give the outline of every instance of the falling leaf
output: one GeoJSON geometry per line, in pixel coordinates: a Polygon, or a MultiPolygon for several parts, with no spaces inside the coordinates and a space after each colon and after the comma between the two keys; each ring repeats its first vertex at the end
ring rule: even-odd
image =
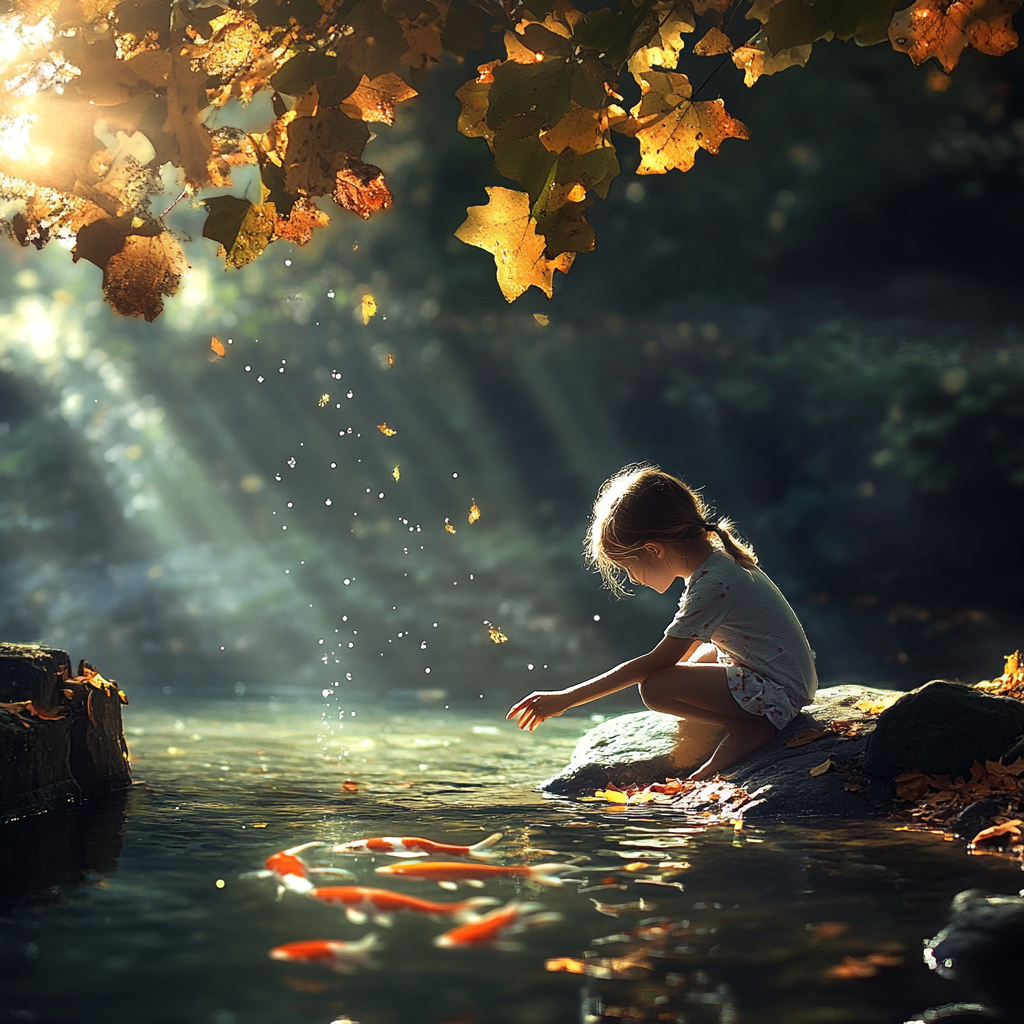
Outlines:
{"type": "Polygon", "coordinates": [[[812,940],[817,941],[833,938],[846,933],[849,929],[849,924],[846,922],[822,922],[806,926],[811,934],[812,940]]]}
{"type": "Polygon", "coordinates": [[[508,637],[503,633],[499,627],[492,625],[488,625],[488,637],[493,643],[498,644],[503,643],[508,641],[508,637]]]}
{"type": "Polygon", "coordinates": [[[1018,37],[1011,23],[1012,15],[1020,6],[1020,0],[955,0],[951,3],[940,0],[921,0],[911,6],[894,14],[888,28],[888,35],[894,49],[907,53],[917,66],[933,56],[948,74],[956,65],[968,44],[988,55],[1003,56],[1018,45],[1018,37]]]}
{"type": "Polygon", "coordinates": [[[481,513],[474,499],[472,501],[471,507],[468,514],[468,521],[471,525],[481,518],[481,513]]]}
{"type": "Polygon", "coordinates": [[[387,355],[387,363],[389,368],[394,366],[395,361],[393,356],[390,352],[387,355]]]}
{"type": "Polygon", "coordinates": [[[329,393],[323,393],[320,397],[318,401],[318,407],[323,408],[327,406],[329,402],[330,398],[329,393]]]}
{"type": "Polygon", "coordinates": [[[876,975],[881,967],[899,966],[903,961],[903,957],[898,955],[883,953],[876,953],[861,957],[845,956],[841,963],[828,968],[822,972],[825,978],[845,980],[867,978],[876,975]]]}
{"type": "Polygon", "coordinates": [[[397,432],[396,430],[391,428],[385,423],[380,423],[382,424],[377,425],[377,429],[383,434],[388,437],[394,436],[397,432]]]}
{"type": "Polygon", "coordinates": [[[577,959],[566,957],[548,959],[545,962],[545,970],[551,972],[563,972],[575,974],[585,974],[586,966],[585,962],[577,959]]]}
{"type": "Polygon", "coordinates": [[[216,357],[223,358],[226,356],[226,349],[222,342],[215,336],[211,338],[210,348],[216,357]]]}
{"type": "Polygon", "coordinates": [[[732,52],[734,48],[729,38],[723,30],[717,26],[712,26],[708,31],[694,46],[692,52],[698,56],[717,56],[732,52]]]}
{"type": "Polygon", "coordinates": [[[367,325],[372,317],[376,315],[377,309],[377,304],[372,294],[367,293],[362,296],[361,303],[361,314],[364,325],[367,325]]]}
{"type": "Polygon", "coordinates": [[[345,792],[351,793],[358,792],[359,786],[357,782],[353,780],[345,780],[342,784],[341,788],[345,792]]]}
{"type": "Polygon", "coordinates": [[[548,315],[539,313],[534,313],[533,318],[537,324],[543,327],[549,326],[550,320],[548,315]]]}
{"type": "Polygon", "coordinates": [[[445,531],[450,534],[456,534],[456,529],[450,522],[446,517],[445,521],[444,526],[445,531]]]}
{"type": "Polygon", "coordinates": [[[824,774],[830,770],[833,766],[832,758],[827,758],[825,761],[809,770],[809,775],[817,777],[824,774]]]}
{"type": "Polygon", "coordinates": [[[569,272],[575,253],[564,253],[552,260],[545,258],[545,238],[536,232],[536,222],[530,214],[530,197],[525,193],[498,187],[488,187],[488,205],[467,208],[468,217],[454,234],[462,241],[492,253],[497,269],[497,281],[506,300],[511,303],[533,284],[551,298],[553,293],[553,276],[556,271],[569,272]]]}
{"type": "Polygon", "coordinates": [[[641,100],[631,111],[642,159],[636,174],[662,174],[673,168],[686,171],[692,168],[697,150],[701,148],[715,155],[726,138],[749,139],[749,132],[745,125],[727,114],[722,100],[691,101],[692,88],[686,75],[668,72],[648,71],[636,77],[641,89],[641,100]]]}
{"type": "Polygon", "coordinates": [[[400,469],[398,464],[392,469],[392,476],[396,482],[400,480],[400,469]]]}

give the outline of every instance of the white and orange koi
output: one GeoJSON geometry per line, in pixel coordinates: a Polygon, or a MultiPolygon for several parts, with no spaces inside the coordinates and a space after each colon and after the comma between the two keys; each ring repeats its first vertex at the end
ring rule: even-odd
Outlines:
{"type": "Polygon", "coordinates": [[[434,917],[447,917],[459,921],[467,921],[480,916],[477,912],[480,908],[497,904],[498,900],[488,897],[478,897],[451,903],[438,903],[382,889],[359,886],[316,887],[308,893],[309,897],[323,903],[343,907],[347,918],[358,925],[370,918],[377,924],[390,927],[395,912],[412,912],[434,917]]]}
{"type": "Polygon", "coordinates": [[[522,948],[522,944],[511,938],[530,928],[562,920],[562,915],[556,912],[543,912],[540,904],[513,901],[475,920],[460,925],[436,937],[433,944],[443,948],[460,948],[489,947],[507,951],[514,951],[522,948]]]}
{"type": "Polygon", "coordinates": [[[453,889],[460,883],[480,888],[487,879],[506,877],[520,877],[543,885],[558,886],[563,885],[562,873],[576,870],[574,865],[555,863],[532,865],[496,865],[448,862],[419,862],[386,865],[376,868],[376,873],[420,880],[433,880],[442,888],[453,889]]]}
{"type": "Polygon", "coordinates": [[[502,837],[502,833],[495,833],[478,843],[471,845],[458,845],[443,843],[420,837],[378,837],[351,841],[333,846],[332,852],[350,854],[383,854],[394,857],[410,858],[432,855],[471,857],[484,859],[498,855],[491,849],[502,837]]]}
{"type": "Polygon", "coordinates": [[[264,869],[245,873],[239,877],[275,878],[277,883],[277,895],[279,899],[286,890],[301,895],[307,894],[316,887],[309,877],[311,873],[330,875],[350,879],[355,877],[345,869],[308,865],[297,855],[309,848],[327,846],[322,842],[314,841],[275,853],[266,859],[264,869]]]}
{"type": "Polygon", "coordinates": [[[351,974],[361,967],[377,968],[379,965],[371,959],[372,953],[382,947],[376,934],[371,933],[356,941],[324,940],[308,940],[289,943],[270,950],[269,955],[272,959],[289,962],[315,964],[326,967],[338,973],[351,974]]]}

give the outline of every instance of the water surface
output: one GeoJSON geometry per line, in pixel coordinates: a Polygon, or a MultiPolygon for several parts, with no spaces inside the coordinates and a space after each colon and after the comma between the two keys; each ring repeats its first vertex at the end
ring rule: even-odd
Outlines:
{"type": "MultiPolygon", "coordinates": [[[[618,1020],[774,1024],[896,1024],[915,1011],[963,997],[954,985],[930,974],[920,961],[921,940],[943,926],[950,897],[969,885],[1013,893],[1023,885],[1019,866],[992,857],[972,858],[939,836],[895,831],[891,823],[797,823],[735,828],[652,815],[649,808],[614,814],[607,807],[545,800],[531,786],[564,763],[587,717],[553,719],[531,737],[495,719],[462,711],[362,712],[328,735],[320,706],[300,702],[249,700],[192,706],[134,702],[126,719],[137,785],[125,801],[90,807],[75,817],[48,816],[8,826],[0,835],[0,1019],[94,1024],[322,1024],[346,1018],[368,1024],[553,1024],[618,1020]],[[527,934],[522,952],[443,950],[430,944],[446,925],[404,914],[381,933],[380,967],[344,977],[316,967],[270,961],[267,951],[283,943],[316,938],[356,939],[373,927],[350,924],[339,911],[290,894],[277,901],[272,882],[241,878],[274,851],[309,841],[410,834],[471,843],[496,830],[504,833],[509,860],[553,861],[565,856],[588,857],[585,886],[626,885],[580,893],[576,884],[544,889],[513,879],[487,883],[486,895],[537,900],[564,920],[527,934]],[[891,963],[867,977],[835,977],[835,965],[880,953],[891,963]],[[604,977],[546,971],[546,959],[588,960],[604,977]],[[601,913],[594,902],[644,906],[601,913]],[[622,871],[639,858],[651,868],[622,871]],[[645,884],[644,875],[678,884],[645,884]],[[662,863],[688,865],[658,873],[662,863]]],[[[362,884],[381,884],[374,861],[327,854],[320,862],[349,866],[362,884]]],[[[430,898],[456,899],[429,883],[389,880],[387,886],[430,898]]]]}

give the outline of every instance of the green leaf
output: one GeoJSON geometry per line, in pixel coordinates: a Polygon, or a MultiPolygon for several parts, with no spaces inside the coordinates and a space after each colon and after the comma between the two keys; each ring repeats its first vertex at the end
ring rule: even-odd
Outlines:
{"type": "Polygon", "coordinates": [[[205,200],[204,204],[209,212],[203,227],[202,235],[218,242],[229,252],[234,245],[244,220],[252,205],[248,200],[230,195],[224,195],[205,200]]]}
{"type": "Polygon", "coordinates": [[[543,126],[543,119],[538,114],[523,114],[508,119],[495,135],[491,145],[495,156],[495,168],[500,174],[522,184],[529,196],[532,205],[542,192],[558,156],[546,149],[539,140],[539,132],[543,126]]]}
{"type": "Polygon", "coordinates": [[[312,85],[329,78],[338,71],[338,60],[319,52],[310,51],[297,54],[287,61],[277,73],[270,78],[270,85],[279,92],[291,96],[300,96],[308,91],[312,85]]]}

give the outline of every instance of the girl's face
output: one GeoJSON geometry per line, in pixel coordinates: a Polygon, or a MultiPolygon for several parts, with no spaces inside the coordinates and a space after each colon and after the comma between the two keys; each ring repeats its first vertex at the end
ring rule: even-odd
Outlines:
{"type": "Polygon", "coordinates": [[[636,555],[622,557],[620,564],[626,571],[632,583],[648,587],[660,594],[665,593],[678,577],[680,572],[672,553],[660,544],[652,543],[644,546],[642,552],[636,555]]]}

